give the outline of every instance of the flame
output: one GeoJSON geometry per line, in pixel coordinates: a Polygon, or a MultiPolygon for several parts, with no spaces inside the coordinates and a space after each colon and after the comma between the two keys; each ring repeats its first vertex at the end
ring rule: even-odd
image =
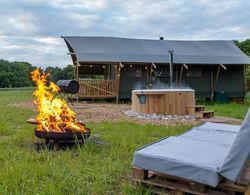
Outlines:
{"type": "Polygon", "coordinates": [[[38,113],[36,117],[38,124],[37,130],[52,132],[50,131],[56,132],[73,131],[82,132],[86,131],[85,125],[80,122],[76,122],[75,112],[72,111],[64,100],[57,97],[58,92],[60,88],[56,84],[52,82],[47,82],[47,78],[50,74],[41,73],[39,67],[32,72],[32,80],[36,83],[37,87],[34,92],[35,99],[34,103],[37,105],[38,113]]]}

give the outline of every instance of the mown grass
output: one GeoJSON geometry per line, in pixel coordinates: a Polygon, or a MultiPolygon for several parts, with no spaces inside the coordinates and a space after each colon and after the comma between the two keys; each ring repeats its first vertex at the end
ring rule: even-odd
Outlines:
{"type": "Polygon", "coordinates": [[[240,104],[234,103],[227,104],[211,103],[205,102],[206,109],[209,110],[214,110],[216,115],[223,116],[231,117],[239,119],[243,119],[244,118],[247,111],[250,105],[250,94],[248,94],[247,99],[244,104],[240,104]]]}
{"type": "MultiPolygon", "coordinates": [[[[11,106],[12,103],[22,102],[32,99],[32,91],[2,91],[0,94],[0,188],[0,194],[135,194],[150,193],[140,186],[133,186],[130,179],[131,173],[133,152],[138,148],[144,145],[170,135],[175,135],[184,131],[190,128],[190,126],[180,126],[172,127],[148,125],[140,125],[126,121],[118,122],[109,121],[97,123],[90,123],[86,125],[92,129],[92,137],[98,137],[104,144],[99,144],[91,139],[82,147],[77,147],[61,151],[53,151],[43,150],[39,152],[36,151],[34,145],[39,140],[34,137],[34,126],[30,125],[25,122],[27,118],[35,114],[30,110],[11,106]]],[[[237,111],[237,105],[217,105],[226,110],[237,111]]],[[[247,103],[238,115],[242,118],[245,114],[244,111],[248,107],[247,103]]],[[[216,108],[217,104],[209,106],[216,108]]],[[[228,116],[234,115],[230,112],[228,116]]]]}
{"type": "Polygon", "coordinates": [[[98,137],[105,144],[98,144],[92,139],[85,144],[85,146],[72,148],[65,151],[52,151],[44,150],[38,153],[34,148],[34,144],[38,141],[34,135],[34,126],[30,125],[25,122],[27,118],[35,114],[30,110],[11,106],[11,104],[32,99],[32,91],[2,91],[0,94],[0,162],[0,194],[93,194],[142,194],[143,189],[139,186],[135,187],[132,185],[130,180],[132,159],[135,149],[166,136],[173,135],[180,133],[190,127],[184,126],[173,127],[146,125],[144,126],[125,121],[116,123],[109,121],[98,123],[91,123],[87,124],[92,130],[92,137],[98,137]]]}

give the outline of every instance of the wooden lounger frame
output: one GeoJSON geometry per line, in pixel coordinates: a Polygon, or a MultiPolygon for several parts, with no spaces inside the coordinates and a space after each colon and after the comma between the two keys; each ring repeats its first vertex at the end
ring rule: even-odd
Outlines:
{"type": "Polygon", "coordinates": [[[197,195],[234,195],[239,194],[250,195],[250,162],[249,160],[243,172],[241,177],[238,181],[234,183],[226,180],[227,179],[222,178],[221,181],[216,188],[215,188],[202,184],[172,176],[146,170],[141,169],[136,167],[133,167],[132,179],[135,183],[139,183],[146,186],[150,187],[153,193],[158,194],[184,195],[185,193],[197,195]]]}

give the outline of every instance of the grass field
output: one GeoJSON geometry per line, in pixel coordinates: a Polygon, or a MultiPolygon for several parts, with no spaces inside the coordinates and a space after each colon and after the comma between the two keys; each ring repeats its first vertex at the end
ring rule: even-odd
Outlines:
{"type": "Polygon", "coordinates": [[[239,119],[243,119],[250,105],[250,95],[248,94],[246,102],[243,104],[238,104],[234,103],[228,104],[221,104],[215,103],[213,104],[209,103],[205,103],[206,109],[209,110],[214,110],[216,115],[222,116],[226,116],[235,118],[239,119]]]}
{"type": "MultiPolygon", "coordinates": [[[[173,127],[146,125],[144,126],[129,122],[124,121],[120,122],[114,122],[110,121],[97,123],[90,123],[86,125],[91,128],[93,136],[98,136],[104,144],[98,144],[92,140],[88,141],[84,147],[77,147],[69,149],[65,151],[52,151],[44,150],[38,153],[34,148],[34,144],[39,141],[34,137],[34,126],[30,125],[25,122],[27,118],[35,114],[30,110],[11,106],[12,103],[26,101],[32,99],[32,91],[0,91],[0,142],[0,194],[119,194],[142,194],[143,189],[139,186],[135,187],[131,184],[130,178],[131,172],[131,163],[134,150],[146,144],[164,137],[177,134],[183,132],[191,126],[179,126],[173,127]]],[[[241,118],[244,116],[249,104],[242,105],[212,105],[208,105],[220,114],[241,118]]]]}

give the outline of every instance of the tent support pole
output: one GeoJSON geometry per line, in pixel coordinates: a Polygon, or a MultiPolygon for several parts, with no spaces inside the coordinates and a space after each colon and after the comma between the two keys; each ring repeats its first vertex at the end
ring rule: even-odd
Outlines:
{"type": "Polygon", "coordinates": [[[216,90],[218,79],[218,78],[220,71],[221,65],[219,65],[217,69],[217,71],[214,85],[214,90],[216,90]]]}
{"type": "Polygon", "coordinates": [[[153,66],[151,63],[150,67],[149,80],[149,87],[151,90],[152,86],[152,74],[153,70],[153,66]]]}
{"type": "MultiPolygon", "coordinates": [[[[246,76],[247,72],[246,74],[247,69],[246,71],[247,66],[245,65],[243,65],[243,67],[244,71],[243,69],[244,73],[243,71],[244,77],[244,91],[245,89],[244,93],[245,91],[244,96],[244,100],[246,100],[247,90],[248,92],[247,78],[246,76]]],[[[249,188],[250,190],[250,187],[249,188]]]]}
{"type": "Polygon", "coordinates": [[[211,90],[210,101],[213,102],[214,94],[214,82],[213,79],[214,81],[213,70],[213,66],[211,66],[211,90]]]}
{"type": "Polygon", "coordinates": [[[120,83],[121,71],[121,63],[118,63],[116,67],[117,67],[116,70],[116,104],[120,103],[119,102],[119,88],[120,84],[118,83],[120,83]]]}
{"type": "MultiPolygon", "coordinates": [[[[80,81],[79,76],[79,63],[80,62],[76,61],[76,79],[80,86],[80,82],[78,81],[80,81]]],[[[77,103],[79,100],[79,91],[77,94],[77,103]]]]}
{"type": "Polygon", "coordinates": [[[147,82],[146,80],[147,84],[147,88],[149,89],[150,88],[149,81],[149,68],[147,64],[146,63],[145,70],[146,68],[146,73],[147,79],[146,77],[147,82]]]}
{"type": "Polygon", "coordinates": [[[217,69],[215,80],[214,81],[213,69],[213,65],[211,68],[211,95],[210,99],[213,103],[214,97],[214,95],[216,88],[218,80],[218,78],[220,71],[221,65],[219,65],[217,69]]]}
{"type": "Polygon", "coordinates": [[[175,74],[176,72],[175,76],[176,80],[175,78],[175,86],[179,86],[178,85],[179,80],[178,82],[179,75],[179,72],[178,65],[176,65],[175,74]]]}
{"type": "Polygon", "coordinates": [[[182,64],[181,68],[178,82],[178,86],[182,85],[181,84],[181,82],[183,71],[183,69],[184,65],[182,64]]]}

